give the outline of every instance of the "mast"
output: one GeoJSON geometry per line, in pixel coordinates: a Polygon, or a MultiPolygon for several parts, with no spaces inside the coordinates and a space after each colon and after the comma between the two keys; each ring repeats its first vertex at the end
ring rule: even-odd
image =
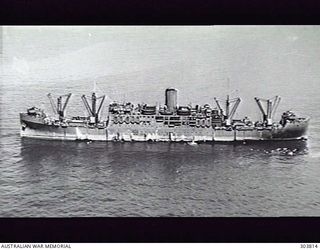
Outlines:
{"type": "Polygon", "coordinates": [[[65,96],[67,97],[64,104],[62,108],[63,112],[65,111],[67,106],[72,94],[70,92],[69,94],[65,96]]]}
{"type": "Polygon", "coordinates": [[[90,114],[92,114],[92,112],[89,104],[88,103],[85,95],[82,95],[81,98],[84,104],[86,109],[88,110],[86,111],[90,114]]]}
{"type": "Polygon", "coordinates": [[[50,101],[52,109],[53,109],[54,114],[58,114],[59,116],[59,120],[61,121],[65,118],[65,114],[66,108],[70,99],[71,95],[72,95],[71,93],[64,95],[59,96],[57,99],[57,105],[55,105],[55,103],[51,94],[50,92],[48,95],[47,95],[50,101]],[[66,97],[66,99],[63,105],[63,98],[66,97]]]}
{"type": "Polygon", "coordinates": [[[92,114],[96,119],[97,114],[96,109],[96,104],[97,98],[95,93],[93,91],[92,95],[91,100],[92,98],[92,107],[91,105],[92,109],[92,114]]]}
{"type": "Polygon", "coordinates": [[[214,98],[214,99],[221,114],[225,120],[227,126],[230,126],[231,124],[232,119],[241,101],[242,100],[238,97],[239,98],[230,99],[229,95],[227,95],[226,104],[226,109],[225,114],[224,116],[224,112],[217,98],[214,98]],[[231,111],[230,109],[231,107],[231,111]]]}
{"type": "Polygon", "coordinates": [[[227,95],[226,104],[226,116],[228,120],[229,114],[230,103],[229,100],[229,95],[227,95]]]}
{"type": "Polygon", "coordinates": [[[47,95],[50,101],[51,106],[54,113],[55,114],[57,114],[57,108],[53,100],[51,93],[48,93],[47,95]]]}
{"type": "Polygon", "coordinates": [[[264,122],[267,118],[267,114],[265,112],[261,103],[261,99],[260,99],[256,97],[254,98],[263,116],[263,120],[264,122]]]}
{"type": "Polygon", "coordinates": [[[274,105],[273,109],[271,113],[271,118],[274,119],[274,116],[277,109],[280,103],[281,99],[281,97],[280,96],[276,96],[275,98],[274,105]]]}
{"type": "Polygon", "coordinates": [[[281,98],[278,96],[273,97],[275,98],[265,99],[264,99],[256,97],[254,98],[263,116],[263,122],[267,124],[268,126],[271,125],[272,125],[272,120],[279,105],[281,98]],[[264,108],[262,104],[262,102],[265,102],[266,104],[266,111],[264,108]]]}
{"type": "Polygon", "coordinates": [[[104,95],[101,97],[102,99],[99,106],[97,113],[98,115],[100,113],[102,106],[104,102],[106,96],[104,95]]]}
{"type": "Polygon", "coordinates": [[[90,122],[93,123],[99,123],[99,117],[101,110],[103,104],[105,99],[105,95],[98,97],[97,97],[95,92],[93,92],[91,96],[92,97],[88,97],[84,95],[81,97],[88,112],[90,117],[90,122]],[[91,108],[88,101],[89,100],[86,100],[90,98],[91,99],[91,108]],[[97,104],[99,101],[99,99],[101,99],[98,109],[97,108],[97,104]]]}
{"type": "Polygon", "coordinates": [[[223,117],[225,115],[223,114],[224,112],[220,105],[219,100],[218,102],[217,98],[214,97],[214,99],[220,112],[223,117]]]}
{"type": "Polygon", "coordinates": [[[232,119],[241,101],[241,100],[240,98],[236,98],[236,99],[232,101],[235,102],[233,106],[229,115],[229,119],[232,119]]]}

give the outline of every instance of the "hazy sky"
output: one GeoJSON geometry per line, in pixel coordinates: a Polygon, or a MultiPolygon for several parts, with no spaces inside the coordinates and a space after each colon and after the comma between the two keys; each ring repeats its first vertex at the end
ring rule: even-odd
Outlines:
{"type": "Polygon", "coordinates": [[[139,26],[101,26],[97,27],[91,26],[84,27],[72,26],[47,26],[29,27],[10,26],[3,28],[2,40],[3,44],[4,65],[9,67],[18,74],[31,77],[35,75],[46,79],[63,77],[77,79],[103,76],[108,74],[125,73],[143,69],[150,69],[175,63],[183,63],[200,71],[219,69],[219,77],[237,78],[238,71],[246,71],[250,74],[255,68],[256,72],[268,77],[272,73],[278,73],[279,67],[293,67],[288,64],[301,64],[305,62],[308,66],[319,65],[320,47],[319,49],[320,30],[318,26],[202,26],[175,26],[171,27],[139,26]]]}

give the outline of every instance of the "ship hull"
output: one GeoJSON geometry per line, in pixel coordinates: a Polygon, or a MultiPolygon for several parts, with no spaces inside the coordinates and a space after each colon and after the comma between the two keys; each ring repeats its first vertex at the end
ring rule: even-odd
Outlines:
{"type": "Polygon", "coordinates": [[[43,120],[35,117],[31,117],[25,114],[20,114],[21,129],[20,132],[21,137],[37,138],[42,139],[65,140],[85,140],[102,141],[106,141],[106,134],[105,129],[93,128],[84,125],[63,127],[61,126],[51,125],[45,124],[43,120]]]}
{"type": "Polygon", "coordinates": [[[257,127],[229,129],[225,128],[214,129],[211,127],[207,128],[187,127],[171,128],[159,125],[159,126],[144,127],[137,124],[111,124],[105,128],[90,127],[84,124],[64,127],[60,126],[46,124],[42,119],[35,117],[28,116],[27,114],[20,114],[20,120],[22,125],[21,130],[21,136],[24,137],[59,140],[81,140],[104,141],[149,141],[188,142],[192,141],[199,142],[223,142],[246,141],[268,141],[291,140],[307,139],[306,132],[307,134],[308,120],[294,124],[289,124],[284,127],[264,128],[255,128],[257,127]]]}

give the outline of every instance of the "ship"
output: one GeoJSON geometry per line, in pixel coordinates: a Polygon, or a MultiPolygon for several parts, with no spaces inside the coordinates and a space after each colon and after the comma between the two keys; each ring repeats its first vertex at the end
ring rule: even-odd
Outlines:
{"type": "Polygon", "coordinates": [[[111,102],[107,108],[107,113],[102,117],[101,112],[105,99],[105,95],[98,97],[94,91],[90,96],[82,95],[81,97],[88,116],[66,116],[66,110],[72,93],[60,96],[55,100],[52,95],[48,94],[54,115],[47,115],[43,109],[35,107],[28,108],[26,112],[20,113],[21,137],[26,137],[46,139],[67,140],[112,141],[132,141],[177,142],[197,143],[202,142],[228,142],[302,140],[307,140],[307,131],[310,118],[297,116],[293,111],[287,111],[282,114],[279,122],[273,120],[281,99],[280,95],[267,99],[255,97],[254,99],[261,113],[261,120],[254,122],[247,117],[240,119],[233,118],[241,101],[240,97],[234,98],[227,97],[222,103],[217,98],[213,98],[215,105],[190,105],[181,106],[177,104],[178,90],[174,88],[166,88],[165,93],[165,104],[150,105],[142,103],[134,105],[130,102],[111,102]]]}

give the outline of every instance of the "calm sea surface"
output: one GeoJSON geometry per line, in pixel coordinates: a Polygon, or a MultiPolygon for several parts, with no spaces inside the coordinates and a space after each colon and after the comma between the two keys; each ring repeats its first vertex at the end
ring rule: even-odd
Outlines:
{"type": "Polygon", "coordinates": [[[138,216],[320,216],[320,61],[320,27],[314,27],[161,27],[43,27],[2,27],[1,32],[0,133],[0,217],[11,217],[138,216]],[[80,98],[80,94],[90,94],[96,80],[98,94],[108,94],[107,102],[113,100],[151,103],[164,103],[164,89],[171,86],[179,89],[179,104],[213,104],[213,96],[223,98],[228,93],[243,98],[236,116],[240,118],[246,115],[254,119],[259,119],[259,111],[253,100],[254,96],[269,98],[277,94],[283,98],[276,119],[287,109],[292,109],[302,115],[311,117],[308,142],[298,142],[230,144],[201,144],[194,146],[183,143],[66,142],[19,138],[19,112],[24,112],[29,106],[38,106],[50,113],[51,109],[46,94],[59,95],[70,92],[74,93],[69,105],[68,115],[84,115],[85,110],[80,98]]]}

